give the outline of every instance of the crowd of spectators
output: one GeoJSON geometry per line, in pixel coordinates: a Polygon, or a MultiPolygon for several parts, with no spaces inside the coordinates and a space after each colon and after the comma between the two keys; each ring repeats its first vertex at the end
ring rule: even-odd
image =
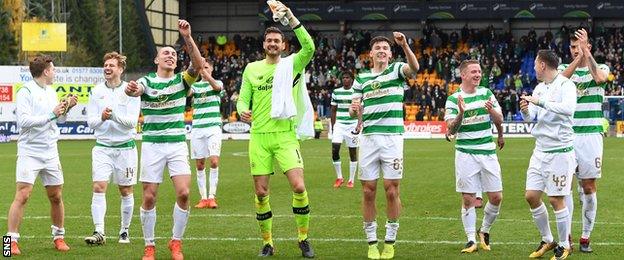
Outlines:
{"type": "MultiPolygon", "coordinates": [[[[447,96],[457,90],[460,82],[458,65],[462,60],[472,58],[480,61],[482,68],[482,80],[480,85],[491,89],[500,103],[506,120],[520,120],[518,103],[520,96],[531,94],[532,89],[537,83],[533,69],[535,53],[540,49],[552,49],[558,53],[562,63],[569,63],[572,59],[569,49],[569,36],[575,28],[563,26],[554,32],[548,31],[539,36],[532,28],[527,34],[517,38],[509,31],[500,31],[491,26],[484,28],[471,28],[466,25],[458,31],[447,32],[437,28],[433,25],[425,25],[421,33],[422,38],[408,38],[408,43],[416,53],[421,69],[416,79],[409,80],[405,87],[405,103],[409,111],[406,115],[406,120],[442,120],[447,96]]],[[[316,46],[316,53],[306,70],[305,77],[312,102],[319,117],[329,117],[331,94],[334,88],[340,87],[340,75],[342,71],[354,72],[369,69],[371,65],[367,54],[369,41],[374,35],[370,31],[348,30],[344,33],[322,34],[309,29],[316,46]]],[[[218,44],[216,39],[212,37],[200,40],[200,48],[203,56],[214,62],[215,68],[214,76],[224,82],[226,94],[222,100],[222,110],[224,118],[235,117],[235,106],[238,96],[243,70],[246,64],[264,57],[261,37],[242,37],[237,35],[225,44],[218,44]]],[[[615,26],[609,27],[598,26],[590,33],[594,56],[597,62],[607,64],[611,69],[606,95],[621,96],[624,83],[624,69],[621,64],[624,59],[624,29],[615,26]]],[[[624,118],[624,99],[610,99],[605,104],[605,116],[612,120],[624,118]]],[[[294,52],[300,47],[294,37],[287,39],[287,52],[294,52]]],[[[393,50],[395,60],[404,61],[403,53],[396,45],[393,50]]],[[[187,65],[188,59],[182,50],[181,57],[182,65],[187,65]]]]}

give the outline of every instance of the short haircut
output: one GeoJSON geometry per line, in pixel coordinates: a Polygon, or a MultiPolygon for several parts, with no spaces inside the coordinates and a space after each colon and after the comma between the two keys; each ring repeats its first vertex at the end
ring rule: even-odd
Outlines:
{"type": "Polygon", "coordinates": [[[552,69],[556,69],[558,67],[559,63],[559,59],[555,52],[553,50],[543,49],[538,51],[537,55],[537,59],[540,61],[545,63],[548,67],[552,69]]]}
{"type": "Polygon", "coordinates": [[[266,36],[270,33],[277,33],[281,35],[282,41],[284,40],[284,34],[279,28],[272,26],[267,28],[266,27],[264,34],[264,39],[266,39],[266,36]]]}
{"type": "Polygon", "coordinates": [[[346,70],[342,72],[341,77],[341,78],[347,76],[352,79],[354,78],[353,73],[351,71],[347,70],[346,70]]]}
{"type": "Polygon", "coordinates": [[[110,59],[116,59],[118,64],[117,65],[123,69],[127,68],[126,67],[126,56],[120,54],[114,51],[112,52],[106,53],[103,58],[103,62],[105,62],[110,59]]]}
{"type": "Polygon", "coordinates": [[[384,36],[377,36],[373,38],[372,38],[369,44],[370,49],[372,49],[374,44],[378,42],[382,42],[383,41],[387,42],[389,46],[391,46],[393,45],[392,41],[388,38],[384,36]]]}
{"type": "Polygon", "coordinates": [[[459,66],[460,72],[463,72],[469,65],[474,64],[480,64],[479,61],[478,61],[474,59],[466,59],[461,62],[459,66]]]}
{"type": "Polygon", "coordinates": [[[43,54],[38,54],[34,59],[30,61],[29,66],[30,71],[33,78],[35,78],[40,77],[43,73],[43,71],[49,68],[51,63],[53,62],[53,58],[51,56],[43,54]]]}

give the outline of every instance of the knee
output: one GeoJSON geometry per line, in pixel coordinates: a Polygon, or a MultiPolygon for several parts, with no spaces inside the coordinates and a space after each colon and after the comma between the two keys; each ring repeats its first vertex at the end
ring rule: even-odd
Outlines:
{"type": "Polygon", "coordinates": [[[463,207],[467,209],[473,207],[476,199],[475,195],[469,194],[463,194],[462,199],[462,203],[463,207]]]}
{"type": "Polygon", "coordinates": [[[502,193],[498,193],[489,197],[489,202],[494,205],[500,205],[501,201],[502,203],[502,197],[503,199],[502,193]]]}
{"type": "Polygon", "coordinates": [[[596,190],[595,183],[589,182],[587,183],[582,183],[582,187],[584,195],[585,194],[591,194],[596,192],[596,190]]]}
{"type": "Polygon", "coordinates": [[[395,187],[391,187],[386,190],[386,196],[388,200],[393,200],[398,198],[399,196],[399,192],[398,188],[395,187]]]}
{"type": "Polygon", "coordinates": [[[106,192],[106,188],[105,185],[103,185],[99,183],[94,183],[93,186],[93,192],[98,193],[104,193],[106,192]]]}
{"type": "Polygon", "coordinates": [[[212,158],[210,161],[210,167],[214,169],[218,167],[219,161],[217,158],[212,158]]]}
{"type": "Polygon", "coordinates": [[[183,201],[187,201],[189,196],[189,188],[181,188],[183,189],[179,189],[176,193],[177,199],[183,201]]]}
{"type": "Polygon", "coordinates": [[[332,158],[335,162],[336,161],[340,160],[340,155],[339,153],[340,149],[340,145],[338,144],[332,144],[332,158]]]}
{"type": "Polygon", "coordinates": [[[62,193],[60,191],[53,194],[49,194],[48,197],[51,204],[58,204],[62,203],[62,193]]]}
{"type": "Polygon", "coordinates": [[[303,182],[300,182],[293,185],[293,192],[298,193],[302,193],[306,190],[305,186],[303,182]]]}
{"type": "Polygon", "coordinates": [[[375,200],[376,190],[372,188],[368,187],[363,187],[363,191],[364,199],[368,201],[373,201],[375,200]]]}
{"type": "Polygon", "coordinates": [[[152,193],[150,193],[144,192],[143,197],[143,203],[144,209],[150,209],[154,207],[156,201],[154,200],[156,199],[154,194],[152,193]]]}
{"type": "Polygon", "coordinates": [[[26,204],[29,199],[31,194],[30,190],[20,190],[16,192],[15,201],[16,202],[22,205],[26,204]]]}
{"type": "Polygon", "coordinates": [[[268,196],[269,194],[268,190],[266,189],[256,189],[255,193],[257,197],[261,198],[264,197],[268,196]]]}
{"type": "Polygon", "coordinates": [[[199,170],[204,170],[205,168],[205,162],[202,160],[197,160],[196,163],[196,168],[199,170]]]}

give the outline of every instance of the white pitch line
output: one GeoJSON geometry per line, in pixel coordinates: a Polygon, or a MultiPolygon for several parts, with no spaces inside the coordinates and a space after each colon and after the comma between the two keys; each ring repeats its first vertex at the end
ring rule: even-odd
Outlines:
{"type": "MultiPolygon", "coordinates": [[[[252,214],[195,214],[191,213],[190,217],[196,218],[203,217],[208,218],[212,217],[217,218],[255,218],[256,216],[252,214]]],[[[419,220],[448,221],[460,221],[460,218],[450,217],[438,217],[434,216],[430,217],[410,216],[401,216],[400,219],[419,220]]],[[[359,215],[318,215],[312,214],[311,216],[315,218],[344,219],[360,219],[363,217],[359,215]]],[[[533,223],[533,220],[529,219],[509,219],[501,218],[496,221],[503,222],[514,222],[533,223]]],[[[70,215],[65,217],[65,219],[90,219],[93,217],[89,215],[70,215]]],[[[601,225],[624,225],[624,222],[599,222],[594,223],[601,225]]],[[[23,219],[50,219],[50,216],[24,216],[23,219]]],[[[294,216],[290,214],[285,215],[277,214],[272,217],[279,218],[291,218],[294,216]]],[[[119,219],[120,215],[110,215],[110,214],[105,217],[108,218],[119,219]]],[[[158,217],[170,218],[171,216],[167,215],[163,215],[158,217]]],[[[0,216],[0,219],[5,220],[8,218],[4,216],[0,216]]],[[[133,218],[139,218],[139,215],[133,215],[133,218]]],[[[582,221],[572,221],[578,224],[582,221]]]]}
{"type": "MultiPolygon", "coordinates": [[[[183,240],[198,241],[230,241],[234,242],[247,241],[261,241],[262,239],[258,237],[184,237],[183,240]]],[[[450,244],[454,245],[459,244],[465,244],[465,241],[427,240],[397,240],[398,243],[411,244],[450,244]]],[[[317,242],[345,242],[366,243],[367,239],[341,238],[316,238],[310,237],[309,240],[317,242]]],[[[504,242],[492,242],[493,245],[533,245],[537,243],[533,242],[511,241],[506,241],[504,242]]],[[[605,246],[620,246],[624,245],[624,242],[592,242],[592,245],[605,246]]],[[[50,239],[50,236],[20,236],[24,239],[50,239]]],[[[297,241],[298,239],[294,237],[292,238],[278,238],[274,237],[273,241],[297,241]]],[[[73,239],[82,239],[85,237],[77,236],[65,236],[66,238],[73,239]]],[[[156,240],[167,240],[172,239],[169,237],[155,237],[156,240]]],[[[130,237],[133,239],[138,240],[142,239],[142,237],[130,237]]]]}

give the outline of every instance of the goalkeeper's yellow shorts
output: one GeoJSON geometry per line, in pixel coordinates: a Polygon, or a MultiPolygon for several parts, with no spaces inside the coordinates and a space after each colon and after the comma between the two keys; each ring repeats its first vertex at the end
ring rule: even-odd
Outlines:
{"type": "Polygon", "coordinates": [[[303,168],[303,160],[300,151],[300,147],[294,131],[287,131],[283,132],[263,133],[252,133],[250,137],[249,146],[249,155],[251,171],[251,175],[269,175],[274,173],[274,161],[277,161],[278,166],[284,173],[295,168],[303,168]]]}

